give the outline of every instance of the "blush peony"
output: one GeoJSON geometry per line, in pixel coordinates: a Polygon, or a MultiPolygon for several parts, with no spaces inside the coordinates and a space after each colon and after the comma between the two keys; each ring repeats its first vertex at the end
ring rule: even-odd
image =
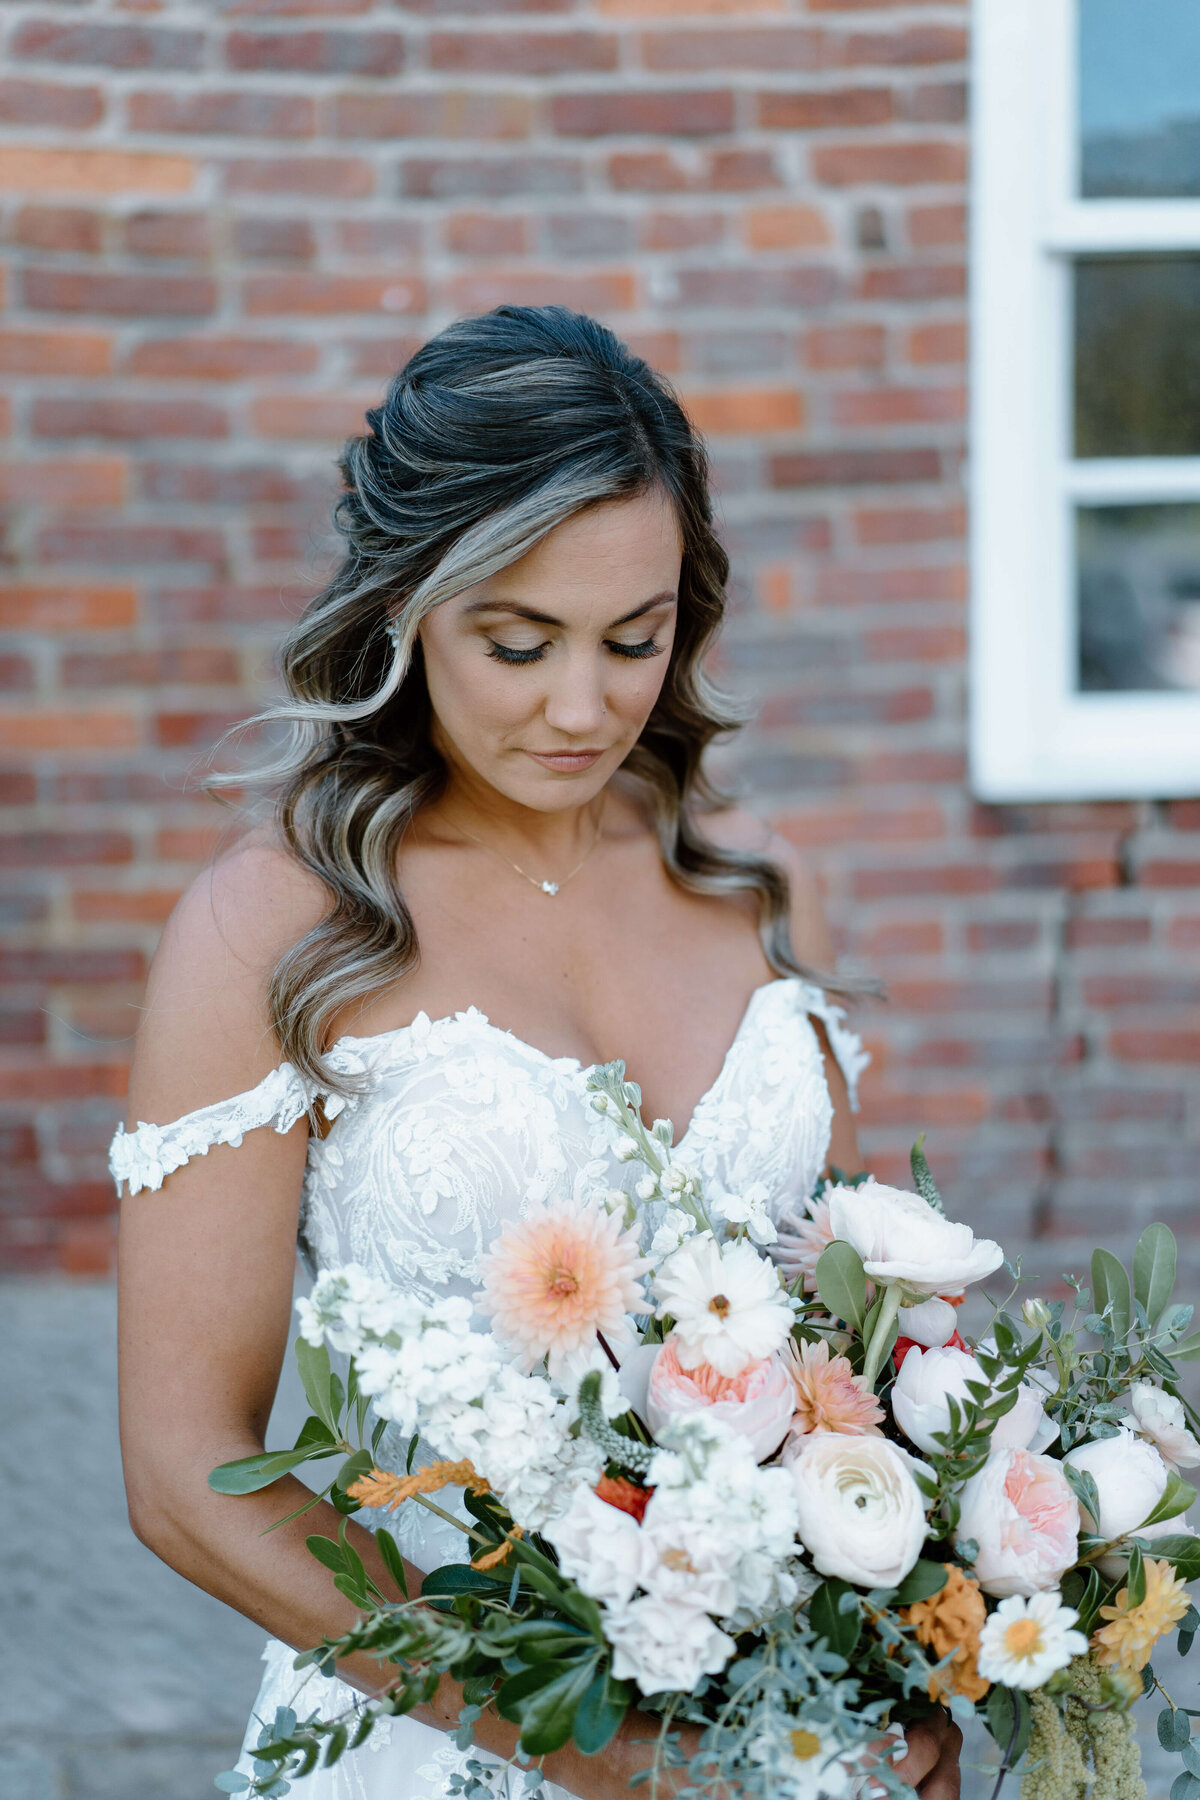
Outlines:
{"type": "Polygon", "coordinates": [[[1076,1560],[1080,1519],[1079,1506],[1058,1462],[1024,1449],[994,1449],[982,1469],[968,1480],[960,1491],[960,1516],[955,1543],[976,1542],[979,1551],[970,1571],[985,1592],[997,1597],[1028,1596],[1057,1586],[1063,1574],[1076,1560]]]}
{"type": "Polygon", "coordinates": [[[787,1366],[777,1354],[751,1363],[735,1376],[723,1376],[705,1362],[687,1370],[680,1364],[676,1339],[673,1333],[658,1350],[650,1374],[645,1405],[645,1420],[656,1437],[673,1421],[703,1410],[749,1442],[758,1461],[762,1461],[780,1446],[792,1420],[794,1388],[787,1366]]]}

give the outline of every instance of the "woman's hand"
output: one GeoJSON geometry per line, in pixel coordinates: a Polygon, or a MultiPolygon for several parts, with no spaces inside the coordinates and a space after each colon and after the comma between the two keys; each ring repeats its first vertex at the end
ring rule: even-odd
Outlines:
{"type": "Polygon", "coordinates": [[[926,1800],[958,1800],[961,1780],[959,1757],[963,1739],[959,1728],[940,1707],[935,1714],[908,1727],[906,1732],[907,1754],[896,1766],[900,1775],[926,1800]]]}

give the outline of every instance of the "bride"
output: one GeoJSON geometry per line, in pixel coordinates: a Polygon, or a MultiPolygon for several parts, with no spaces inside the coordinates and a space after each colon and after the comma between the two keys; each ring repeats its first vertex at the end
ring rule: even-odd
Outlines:
{"type": "MultiPolygon", "coordinates": [[[[584,1085],[589,1066],[620,1056],[643,1089],[647,1117],[668,1117],[711,1191],[760,1189],[778,1220],[799,1209],[828,1162],[857,1168],[849,1100],[865,1056],[810,973],[833,962],[812,879],[791,847],[716,799],[701,766],[706,745],[737,722],[701,666],[722,617],[727,560],[713,532],[704,452],[668,386],[600,324],[557,308],[506,308],[446,328],[412,358],[344,455],[343,565],[290,632],[283,653],[290,735],[269,771],[279,793],[273,829],[245,837],[183,896],[155,958],[134,1062],[127,1129],[115,1137],[111,1165],[124,1197],[120,1255],[123,1448],[132,1527],[160,1558],[271,1632],[247,1746],[281,1703],[328,1715],[381,1688],[381,1667],[365,1654],[341,1666],[341,1681],[294,1672],[292,1651],[346,1630],[355,1613],[303,1542],[311,1531],[336,1537],[340,1517],[325,1504],[265,1535],[308,1492],[291,1476],[248,1498],[220,1497],[206,1486],[212,1466],[260,1450],[289,1336],[296,1237],[309,1268],[353,1261],[420,1293],[472,1293],[490,1236],[531,1200],[628,1184],[630,1170],[596,1152],[584,1085]]],[[[381,1725],[362,1750],[302,1782],[302,1800],[425,1800],[450,1793],[465,1760],[450,1739],[461,1696],[447,1677],[429,1708],[381,1725]]],[[[599,1759],[566,1749],[547,1759],[547,1777],[584,1800],[616,1800],[645,1761],[656,1723],[635,1713],[599,1759]]],[[[930,1800],[958,1793],[956,1729],[912,1729],[904,1775],[930,1800]]],[[[395,1516],[413,1576],[461,1555],[443,1521],[395,1516]]],[[[348,1530],[374,1581],[393,1592],[363,1514],[348,1530]]],[[[513,1750],[513,1728],[485,1714],[476,1742],[503,1758],[513,1750]]],[[[407,1446],[383,1441],[379,1461],[401,1467],[407,1446]]],[[[516,1800],[520,1770],[499,1779],[516,1800]]]]}

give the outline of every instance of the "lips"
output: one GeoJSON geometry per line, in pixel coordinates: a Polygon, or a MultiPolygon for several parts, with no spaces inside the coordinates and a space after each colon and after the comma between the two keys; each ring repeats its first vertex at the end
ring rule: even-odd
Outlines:
{"type": "Polygon", "coordinates": [[[603,748],[578,751],[551,751],[545,752],[527,751],[529,755],[545,767],[557,772],[572,773],[588,770],[605,752],[603,748]]]}

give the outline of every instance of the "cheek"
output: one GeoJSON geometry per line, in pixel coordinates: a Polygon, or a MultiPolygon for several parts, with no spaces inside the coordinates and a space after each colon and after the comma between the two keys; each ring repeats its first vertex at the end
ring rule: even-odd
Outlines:
{"type": "Polygon", "coordinates": [[[424,644],[426,677],[431,703],[443,726],[459,741],[483,736],[521,720],[530,708],[530,686],[512,680],[511,673],[483,654],[474,642],[443,645],[435,639],[424,644]]]}

